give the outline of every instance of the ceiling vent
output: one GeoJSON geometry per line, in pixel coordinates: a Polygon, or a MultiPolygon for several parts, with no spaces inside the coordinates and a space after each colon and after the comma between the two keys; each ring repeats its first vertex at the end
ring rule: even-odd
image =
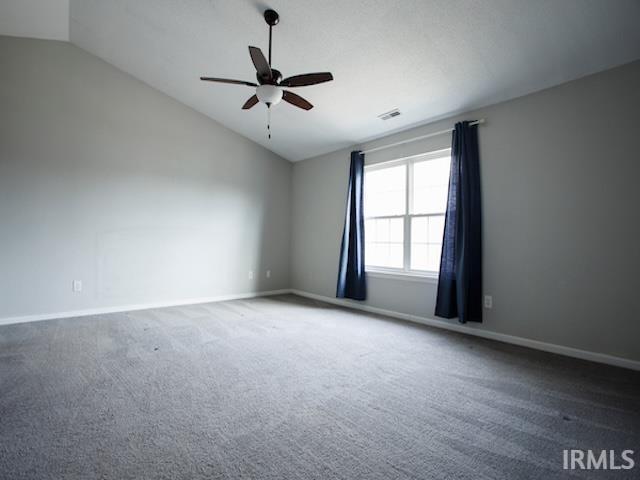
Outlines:
{"type": "Polygon", "coordinates": [[[388,120],[401,114],[399,110],[396,108],[393,109],[377,116],[382,120],[388,120]]]}

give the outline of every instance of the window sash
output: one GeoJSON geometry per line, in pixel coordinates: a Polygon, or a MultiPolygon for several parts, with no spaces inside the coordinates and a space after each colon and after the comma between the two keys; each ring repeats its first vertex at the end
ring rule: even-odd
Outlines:
{"type": "Polygon", "coordinates": [[[413,218],[443,216],[446,212],[437,212],[413,214],[413,175],[414,165],[419,162],[432,160],[444,157],[450,155],[450,149],[444,149],[426,154],[421,154],[401,159],[378,163],[371,165],[365,166],[365,172],[379,169],[388,168],[402,164],[406,164],[405,192],[406,196],[405,203],[405,213],[396,215],[372,216],[365,216],[365,220],[387,219],[402,218],[404,226],[402,247],[403,245],[403,268],[382,267],[371,265],[365,265],[366,271],[408,274],[415,274],[427,276],[438,275],[438,271],[411,269],[411,227],[413,218]]]}
{"type": "MultiPolygon", "coordinates": [[[[370,264],[365,266],[366,270],[375,271],[387,271],[391,273],[410,273],[429,274],[433,275],[438,273],[438,271],[430,270],[424,270],[411,268],[411,252],[412,218],[437,217],[444,216],[445,212],[440,213],[420,214],[390,215],[388,216],[372,216],[366,217],[366,220],[389,219],[403,219],[403,240],[402,244],[403,248],[403,267],[399,268],[379,266],[370,264]]],[[[377,242],[368,242],[372,244],[377,242]]]]}
{"type": "MultiPolygon", "coordinates": [[[[367,266],[365,263],[365,269],[385,270],[391,270],[395,272],[399,272],[403,271],[404,267],[404,260],[405,244],[404,231],[406,223],[406,215],[382,215],[380,216],[370,216],[365,218],[365,225],[367,220],[392,220],[403,219],[403,237],[401,245],[403,250],[403,267],[401,268],[390,267],[375,265],[371,264],[367,266]]],[[[367,244],[372,245],[378,243],[398,244],[395,242],[381,242],[367,241],[365,236],[365,249],[367,244]]],[[[366,257],[367,255],[365,250],[365,261],[366,263],[366,257]]]]}

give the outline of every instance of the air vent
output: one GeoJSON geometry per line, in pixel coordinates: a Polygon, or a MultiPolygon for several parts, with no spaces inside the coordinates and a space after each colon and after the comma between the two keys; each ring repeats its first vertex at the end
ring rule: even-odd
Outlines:
{"type": "Polygon", "coordinates": [[[402,113],[396,108],[394,109],[379,115],[377,116],[382,120],[388,120],[392,118],[400,115],[402,113]]]}

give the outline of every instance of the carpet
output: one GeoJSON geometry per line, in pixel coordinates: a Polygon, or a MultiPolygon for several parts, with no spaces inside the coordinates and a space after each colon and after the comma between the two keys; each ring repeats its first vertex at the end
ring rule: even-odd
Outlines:
{"type": "Polygon", "coordinates": [[[290,295],[0,326],[0,479],[488,479],[631,478],[640,474],[640,373],[569,358],[341,308],[290,295]],[[563,471],[563,449],[635,449],[636,468],[631,471],[563,471]]]}

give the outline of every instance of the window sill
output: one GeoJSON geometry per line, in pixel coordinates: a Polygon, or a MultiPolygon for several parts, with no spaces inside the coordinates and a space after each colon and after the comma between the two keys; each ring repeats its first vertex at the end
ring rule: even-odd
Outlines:
{"type": "Polygon", "coordinates": [[[366,272],[367,277],[389,279],[405,281],[436,284],[438,283],[438,274],[427,274],[429,273],[422,274],[403,272],[398,272],[373,269],[367,269],[366,272]]]}

